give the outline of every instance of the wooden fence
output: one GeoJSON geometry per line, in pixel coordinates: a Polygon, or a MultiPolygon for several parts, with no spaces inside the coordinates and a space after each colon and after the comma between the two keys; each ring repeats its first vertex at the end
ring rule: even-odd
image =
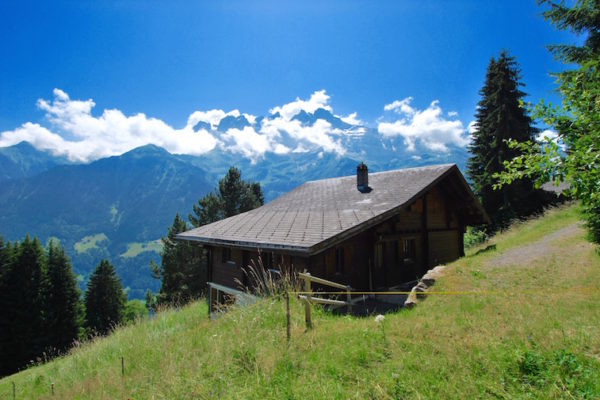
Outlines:
{"type": "Polygon", "coordinates": [[[351,314],[352,310],[351,294],[352,288],[349,286],[330,281],[313,276],[309,273],[305,272],[306,273],[298,273],[298,277],[304,281],[304,294],[299,295],[298,297],[305,302],[305,320],[307,329],[312,329],[311,303],[339,306],[346,306],[348,314],[351,314]],[[340,289],[346,292],[346,301],[323,298],[314,296],[311,287],[311,282],[322,285],[340,289]]]}

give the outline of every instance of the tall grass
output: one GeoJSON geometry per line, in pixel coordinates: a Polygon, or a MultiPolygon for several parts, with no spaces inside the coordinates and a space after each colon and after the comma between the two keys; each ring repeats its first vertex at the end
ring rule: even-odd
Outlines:
{"type": "MultiPolygon", "coordinates": [[[[261,256],[259,253],[258,261],[251,260],[251,264],[243,268],[243,272],[247,278],[248,283],[247,289],[250,293],[265,297],[269,296],[279,298],[287,292],[294,291],[297,287],[298,283],[297,274],[291,266],[279,265],[270,267],[265,265],[261,256]]],[[[237,280],[237,285],[244,286],[243,283],[237,280]]]]}

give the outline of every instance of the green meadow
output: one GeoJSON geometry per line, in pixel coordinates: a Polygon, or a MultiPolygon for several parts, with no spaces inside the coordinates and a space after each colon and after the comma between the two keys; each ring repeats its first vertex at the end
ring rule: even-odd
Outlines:
{"type": "Polygon", "coordinates": [[[160,311],[151,321],[140,321],[118,329],[109,336],[80,344],[67,355],[48,363],[33,367],[0,381],[0,398],[11,399],[14,382],[17,399],[41,398],[54,399],[404,399],[534,398],[545,399],[600,398],[600,257],[596,248],[586,240],[577,206],[571,206],[549,211],[543,217],[518,224],[481,245],[469,250],[467,256],[449,265],[444,275],[434,288],[435,292],[469,292],[465,294],[430,294],[416,308],[387,314],[382,322],[376,323],[375,316],[361,317],[338,316],[316,309],[313,316],[314,329],[305,331],[302,303],[291,297],[291,341],[286,340],[285,307],[283,299],[267,298],[245,308],[233,308],[213,321],[208,320],[206,301],[199,301],[180,309],[160,311]]]}

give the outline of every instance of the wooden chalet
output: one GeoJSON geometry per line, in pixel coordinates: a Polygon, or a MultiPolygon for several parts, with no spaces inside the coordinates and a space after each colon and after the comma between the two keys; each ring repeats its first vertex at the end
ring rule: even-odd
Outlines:
{"type": "Polygon", "coordinates": [[[357,168],[357,175],[308,182],[257,209],[179,234],[179,239],[195,242],[209,249],[208,280],[219,287],[241,289],[239,282],[249,282],[242,269],[258,259],[259,252],[266,267],[276,269],[279,265],[290,267],[300,272],[306,270],[313,275],[350,286],[356,290],[379,290],[417,279],[433,266],[452,261],[464,255],[463,238],[466,226],[490,222],[489,218],[473,194],[457,166],[453,164],[404,169],[369,174],[366,166],[361,163],[357,168]]]}

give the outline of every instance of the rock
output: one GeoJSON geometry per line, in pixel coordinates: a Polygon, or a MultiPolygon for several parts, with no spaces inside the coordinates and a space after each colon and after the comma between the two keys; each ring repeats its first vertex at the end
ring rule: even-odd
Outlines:
{"type": "Polygon", "coordinates": [[[416,286],[413,287],[408,297],[404,303],[404,307],[408,308],[412,308],[416,306],[418,299],[426,298],[426,293],[432,285],[434,285],[435,281],[441,277],[443,272],[446,267],[442,265],[440,265],[428,271],[421,279],[416,286]]]}
{"type": "Polygon", "coordinates": [[[404,303],[404,307],[407,308],[412,308],[416,306],[417,304],[417,294],[415,288],[413,288],[404,303]]]}
{"type": "Polygon", "coordinates": [[[445,268],[445,266],[441,265],[442,266],[437,266],[434,268],[428,271],[421,279],[422,282],[425,282],[427,286],[432,286],[435,282],[437,280],[441,277],[443,272],[445,268]]]}

